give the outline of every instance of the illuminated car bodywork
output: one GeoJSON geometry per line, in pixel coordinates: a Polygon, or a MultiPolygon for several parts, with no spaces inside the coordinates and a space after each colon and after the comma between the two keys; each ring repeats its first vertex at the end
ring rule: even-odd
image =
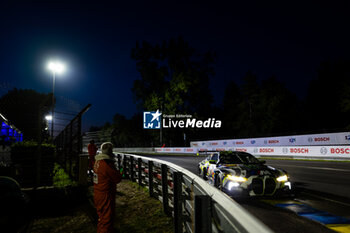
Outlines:
{"type": "Polygon", "coordinates": [[[265,196],[271,196],[281,192],[291,191],[291,183],[288,174],[283,170],[268,166],[263,164],[266,162],[259,160],[249,153],[233,151],[226,151],[224,152],[212,152],[206,159],[199,163],[198,171],[200,176],[211,184],[217,187],[221,190],[229,194],[234,195],[265,196]]]}

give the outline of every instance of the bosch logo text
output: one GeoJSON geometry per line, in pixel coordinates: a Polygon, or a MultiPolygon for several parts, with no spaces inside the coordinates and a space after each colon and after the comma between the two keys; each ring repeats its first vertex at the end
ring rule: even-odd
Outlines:
{"type": "Polygon", "coordinates": [[[350,148],[331,148],[330,151],[331,154],[350,154],[350,148]]]}

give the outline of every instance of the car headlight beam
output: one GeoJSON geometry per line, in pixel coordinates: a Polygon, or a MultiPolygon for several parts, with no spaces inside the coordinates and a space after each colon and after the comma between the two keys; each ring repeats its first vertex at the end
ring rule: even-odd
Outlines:
{"type": "Polygon", "coordinates": [[[284,182],[288,180],[288,179],[287,175],[282,175],[284,176],[279,176],[276,180],[279,182],[284,182]]]}
{"type": "Polygon", "coordinates": [[[228,190],[230,190],[235,187],[239,187],[240,184],[236,182],[228,182],[228,190]]]}
{"type": "Polygon", "coordinates": [[[230,180],[237,182],[243,182],[247,181],[247,178],[238,176],[228,175],[227,174],[227,178],[230,180]]]}

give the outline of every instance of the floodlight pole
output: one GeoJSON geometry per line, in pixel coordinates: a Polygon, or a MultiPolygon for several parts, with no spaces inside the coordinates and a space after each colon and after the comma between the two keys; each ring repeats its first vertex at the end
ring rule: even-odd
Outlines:
{"type": "Polygon", "coordinates": [[[52,141],[53,143],[54,133],[54,108],[55,96],[54,98],[55,80],[56,72],[59,73],[63,72],[65,68],[64,65],[56,61],[54,62],[50,62],[48,65],[48,69],[50,69],[51,70],[53,75],[52,100],[52,112],[51,129],[51,133],[52,141]]]}
{"type": "Polygon", "coordinates": [[[53,143],[54,135],[54,97],[55,81],[55,72],[56,74],[55,70],[52,70],[53,76],[53,82],[52,97],[52,113],[51,128],[51,135],[52,141],[53,143]]]}
{"type": "MultiPolygon", "coordinates": [[[[160,117],[159,116],[160,122],[159,121],[160,127],[160,147],[164,146],[163,145],[163,141],[162,126],[162,120],[161,122],[162,118],[160,117]]],[[[163,105],[162,107],[163,103],[162,101],[161,106],[161,112],[162,114],[163,105]]]]}

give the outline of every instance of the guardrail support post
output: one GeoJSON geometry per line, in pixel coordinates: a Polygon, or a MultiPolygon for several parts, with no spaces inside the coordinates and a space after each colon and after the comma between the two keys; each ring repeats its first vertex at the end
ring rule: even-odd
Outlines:
{"type": "Polygon", "coordinates": [[[163,210],[165,214],[170,215],[169,212],[168,194],[168,181],[167,177],[168,173],[167,165],[163,164],[161,166],[162,187],[162,191],[163,205],[163,210]]]}
{"type": "Polygon", "coordinates": [[[118,161],[117,159],[118,167],[119,171],[121,167],[121,156],[119,153],[117,156],[118,161]]]}
{"type": "Polygon", "coordinates": [[[212,233],[212,223],[211,198],[210,196],[202,195],[196,195],[195,198],[194,202],[195,226],[195,233],[212,233]]]}
{"type": "Polygon", "coordinates": [[[138,158],[138,182],[139,186],[142,186],[142,159],[140,158],[138,158]]]}
{"type": "Polygon", "coordinates": [[[148,163],[148,170],[149,186],[149,193],[150,197],[153,197],[153,163],[154,162],[150,161],[148,163]]]}
{"type": "Polygon", "coordinates": [[[130,168],[129,172],[130,176],[130,180],[134,182],[135,181],[134,170],[134,160],[133,156],[130,156],[130,165],[129,170],[130,168]]]}
{"type": "Polygon", "coordinates": [[[182,217],[182,174],[179,172],[174,172],[173,175],[173,188],[174,198],[173,202],[174,206],[174,232],[177,233],[181,233],[183,232],[182,217]]]}
{"type": "Polygon", "coordinates": [[[124,176],[127,180],[129,177],[127,173],[127,160],[126,162],[127,158],[125,154],[124,153],[123,160],[123,170],[124,176]]]}

